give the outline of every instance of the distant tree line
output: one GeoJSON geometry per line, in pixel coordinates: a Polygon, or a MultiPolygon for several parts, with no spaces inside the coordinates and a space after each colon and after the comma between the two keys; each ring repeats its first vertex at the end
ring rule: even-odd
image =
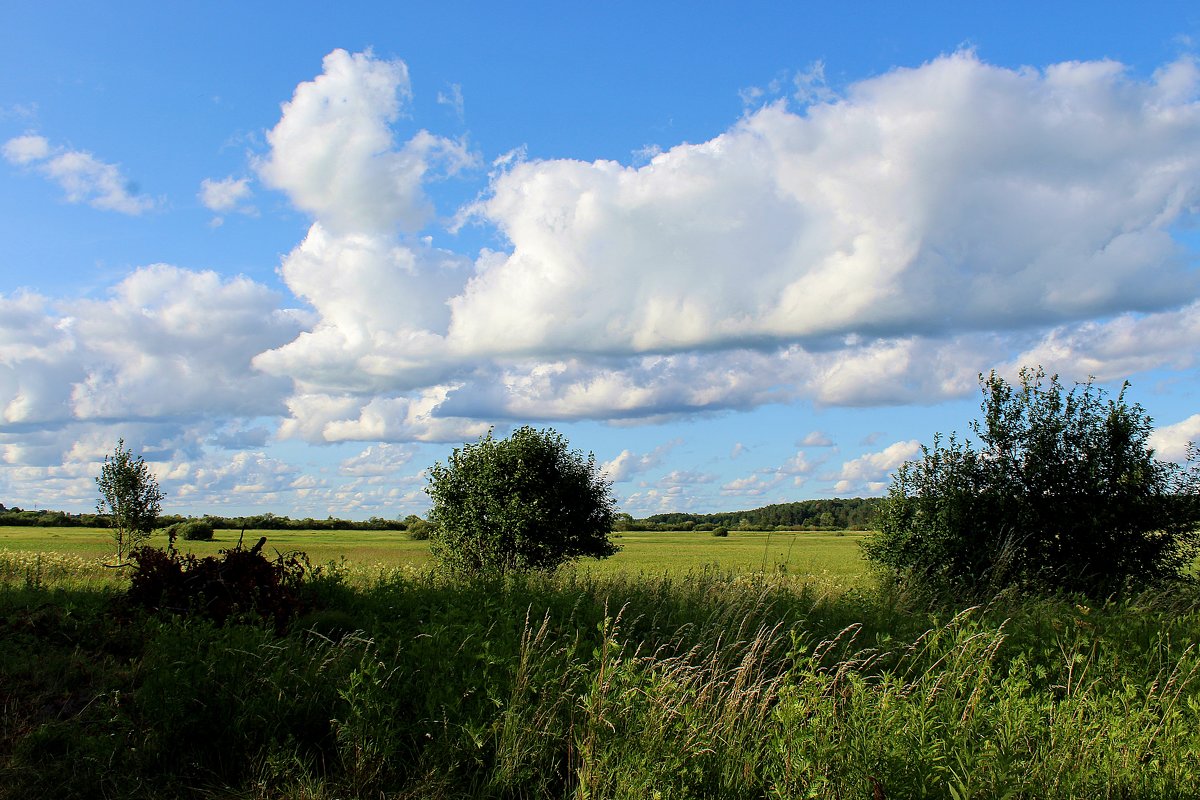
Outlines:
{"type": "MultiPolygon", "coordinates": [[[[709,531],[719,527],[734,531],[743,530],[873,530],[877,528],[882,498],[834,498],[775,504],[756,509],[708,514],[668,513],[637,520],[628,514],[617,514],[616,531],[669,531],[686,530],[709,531]]],[[[195,517],[168,514],[158,517],[158,525],[163,528],[192,519],[202,519],[211,524],[214,530],[350,530],[405,531],[426,536],[428,523],[416,515],[409,515],[403,519],[370,518],[364,522],[333,518],[300,518],[264,513],[256,515],[229,517],[210,515],[195,517]]],[[[75,513],[52,510],[25,510],[0,504],[0,526],[73,527],[109,528],[111,521],[109,514],[75,513]]]]}
{"type": "Polygon", "coordinates": [[[711,530],[720,527],[732,530],[873,530],[877,528],[882,498],[831,498],[775,504],[751,510],[705,514],[672,513],[658,514],[637,521],[628,515],[622,515],[618,522],[618,530],[711,530]]]}
{"type": "MultiPolygon", "coordinates": [[[[388,519],[374,516],[364,522],[332,518],[319,519],[309,518],[295,519],[270,513],[255,515],[231,517],[208,515],[198,518],[205,520],[216,530],[260,529],[265,530],[352,530],[407,531],[418,523],[425,524],[418,516],[410,515],[404,519],[388,519]]],[[[6,507],[0,503],[0,526],[109,528],[111,524],[111,515],[94,513],[73,513],[54,510],[24,510],[18,507],[6,507]]],[[[165,527],[197,518],[180,515],[167,514],[158,516],[157,525],[165,527]]]]}

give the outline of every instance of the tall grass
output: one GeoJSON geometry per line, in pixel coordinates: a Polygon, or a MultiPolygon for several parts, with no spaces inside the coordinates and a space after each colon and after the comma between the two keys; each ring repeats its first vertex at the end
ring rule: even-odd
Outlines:
{"type": "Polygon", "coordinates": [[[75,587],[98,586],[108,584],[118,577],[112,569],[105,567],[101,560],[73,554],[24,550],[0,549],[0,587],[14,587],[39,588],[55,586],[61,588],[68,586],[75,587]]]}
{"type": "Polygon", "coordinates": [[[364,576],[333,568],[310,588],[320,607],[283,636],[258,626],[115,614],[109,601],[46,604],[47,590],[12,585],[0,595],[6,622],[0,632],[5,702],[0,740],[0,797],[489,798],[961,798],[1188,797],[1200,783],[1200,593],[1193,587],[1089,607],[1072,598],[1006,598],[955,613],[905,608],[886,590],[835,591],[776,573],[749,575],[706,570],[686,576],[603,576],[582,572],[461,582],[424,570],[379,570],[364,576]]]}

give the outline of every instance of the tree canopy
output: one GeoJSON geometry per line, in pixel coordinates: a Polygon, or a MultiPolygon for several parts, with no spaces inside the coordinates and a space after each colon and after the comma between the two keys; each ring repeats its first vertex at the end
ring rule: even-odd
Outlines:
{"type": "Polygon", "coordinates": [[[433,527],[430,538],[433,557],[454,570],[471,573],[502,573],[511,571],[553,569],[564,562],[581,557],[607,558],[618,550],[609,538],[617,517],[610,483],[601,476],[593,455],[570,450],[564,436],[550,429],[538,430],[527,426],[516,429],[508,439],[496,439],[490,431],[476,443],[456,448],[445,464],[437,463],[430,468],[426,490],[433,502],[429,517],[433,527]]]}

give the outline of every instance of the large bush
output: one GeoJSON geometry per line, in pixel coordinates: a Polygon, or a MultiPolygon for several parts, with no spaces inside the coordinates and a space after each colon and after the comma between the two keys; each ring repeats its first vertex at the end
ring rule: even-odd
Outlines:
{"type": "Polygon", "coordinates": [[[507,439],[496,439],[490,432],[476,443],[456,448],[446,463],[431,466],[426,490],[434,502],[428,518],[432,524],[431,550],[437,560],[457,571],[471,573],[502,573],[511,571],[551,569],[578,557],[606,558],[618,550],[609,539],[617,516],[610,483],[600,475],[593,456],[570,450],[565,439],[555,431],[520,427],[507,439]]]}
{"type": "Polygon", "coordinates": [[[974,594],[988,593],[1014,583],[1104,595],[1161,578],[1176,577],[1189,570],[1198,550],[1200,480],[1194,461],[1190,469],[1155,459],[1148,442],[1153,426],[1141,406],[1125,400],[1125,388],[1114,400],[1089,382],[1068,390],[1041,370],[1023,370],[1019,387],[1010,385],[994,373],[981,379],[983,417],[970,425],[978,444],[954,436],[936,437],[921,459],[905,464],[895,474],[882,512],[881,531],[865,545],[868,558],[890,570],[935,587],[974,594]]]}
{"type": "Polygon", "coordinates": [[[204,519],[189,519],[169,525],[164,531],[169,539],[181,539],[187,541],[211,541],[214,536],[214,529],[211,521],[204,519]]]}

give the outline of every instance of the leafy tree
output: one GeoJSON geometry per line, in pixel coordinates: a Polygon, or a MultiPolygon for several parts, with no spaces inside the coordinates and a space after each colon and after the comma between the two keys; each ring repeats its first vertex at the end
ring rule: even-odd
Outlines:
{"type": "Polygon", "coordinates": [[[528,570],[549,570],[577,557],[605,558],[619,549],[608,538],[617,518],[610,483],[601,476],[593,455],[569,450],[566,439],[551,429],[539,430],[526,426],[515,430],[509,439],[495,439],[490,431],[476,443],[456,448],[445,464],[437,463],[430,468],[426,490],[434,502],[428,518],[434,527],[431,534],[431,551],[438,560],[457,571],[472,573],[499,573],[528,570]]]}
{"type": "Polygon", "coordinates": [[[156,480],[141,456],[135,458],[130,450],[125,449],[122,437],[112,455],[106,455],[100,476],[95,479],[102,497],[97,504],[97,513],[104,514],[107,508],[111,514],[111,531],[116,547],[117,563],[124,563],[135,549],[148,539],[154,528],[160,512],[163,495],[156,480]]]}
{"type": "Polygon", "coordinates": [[[906,463],[895,474],[881,513],[880,532],[864,545],[869,559],[898,575],[908,575],[933,587],[982,595],[1016,583],[1103,595],[1187,572],[1200,549],[1200,472],[1193,458],[1188,468],[1155,459],[1148,442],[1153,425],[1141,406],[1125,400],[1126,384],[1114,400],[1089,382],[1068,389],[1039,369],[1021,371],[1019,387],[1010,385],[994,373],[979,378],[983,393],[982,418],[970,424],[979,446],[953,435],[944,440],[939,434],[918,460],[906,463]]]}

